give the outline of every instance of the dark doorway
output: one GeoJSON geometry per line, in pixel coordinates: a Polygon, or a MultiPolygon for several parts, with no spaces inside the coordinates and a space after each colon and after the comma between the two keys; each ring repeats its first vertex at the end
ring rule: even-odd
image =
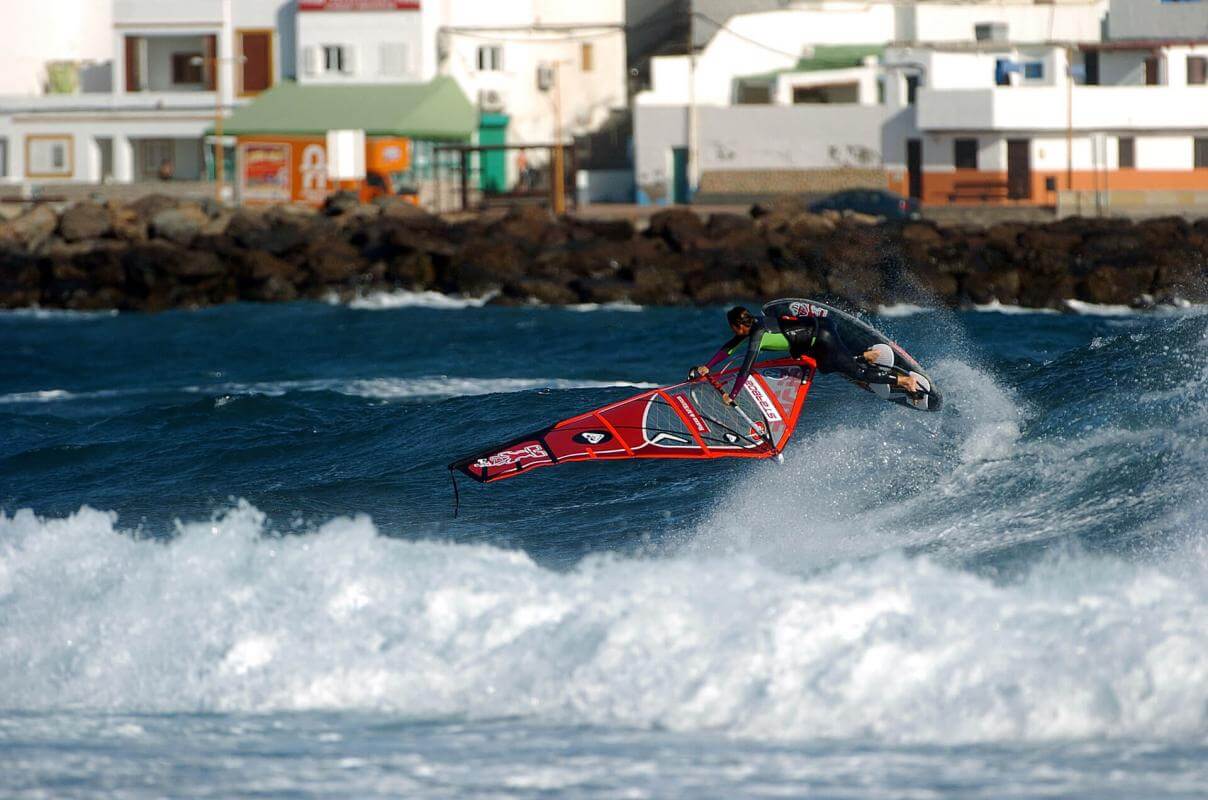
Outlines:
{"type": "Polygon", "coordinates": [[[1032,195],[1032,173],[1030,163],[1030,139],[1014,139],[1008,141],[1008,197],[1012,199],[1030,199],[1032,195]]]}
{"type": "Polygon", "coordinates": [[[922,199],[922,143],[920,139],[907,139],[907,159],[908,191],[911,198],[922,199]]]}
{"type": "Polygon", "coordinates": [[[1159,85],[1159,61],[1157,56],[1146,58],[1144,63],[1145,77],[1145,85],[1159,85]]]}

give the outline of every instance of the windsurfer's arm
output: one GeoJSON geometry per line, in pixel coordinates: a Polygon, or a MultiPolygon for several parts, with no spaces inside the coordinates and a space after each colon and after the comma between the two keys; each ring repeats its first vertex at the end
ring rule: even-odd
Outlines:
{"type": "Polygon", "coordinates": [[[707,375],[716,366],[732,355],[742,341],[744,337],[738,336],[734,336],[728,341],[712,356],[710,360],[703,365],[695,367],[690,371],[690,380],[707,375]]]}
{"type": "Polygon", "coordinates": [[[732,390],[729,395],[730,400],[735,400],[743,389],[760,351],[764,336],[765,330],[762,326],[756,326],[749,335],[747,351],[732,390]]]}

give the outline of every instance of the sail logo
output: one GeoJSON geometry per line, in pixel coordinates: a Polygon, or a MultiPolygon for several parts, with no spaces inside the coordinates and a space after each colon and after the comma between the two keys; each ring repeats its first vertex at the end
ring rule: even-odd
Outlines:
{"type": "Polygon", "coordinates": [[[609,440],[613,437],[608,433],[603,431],[584,431],[572,437],[574,441],[585,444],[596,445],[609,440]]]}
{"type": "Polygon", "coordinates": [[[796,317],[826,317],[828,313],[827,309],[808,303],[799,301],[795,301],[790,304],[789,308],[790,314],[796,317]]]}
{"type": "Polygon", "coordinates": [[[709,433],[710,429],[700,417],[696,410],[686,398],[681,395],[676,395],[675,399],[677,403],[699,433],[709,433]]]}
{"type": "Polygon", "coordinates": [[[781,422],[782,418],[775,404],[758,383],[754,381],[748,381],[745,388],[754,400],[761,410],[765,418],[770,422],[781,422]]]}
{"type": "Polygon", "coordinates": [[[540,460],[548,460],[548,453],[538,444],[532,444],[522,449],[501,451],[487,458],[478,459],[473,465],[480,469],[484,469],[522,463],[527,461],[540,460]]]}

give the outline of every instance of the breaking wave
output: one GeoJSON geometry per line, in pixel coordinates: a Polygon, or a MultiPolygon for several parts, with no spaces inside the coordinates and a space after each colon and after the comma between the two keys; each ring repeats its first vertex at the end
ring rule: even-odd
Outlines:
{"type": "Polygon", "coordinates": [[[367,516],[335,519],[302,536],[280,536],[257,509],[242,502],[204,522],[181,523],[167,544],[119,528],[114,515],[85,508],[66,518],[44,520],[25,510],[0,519],[0,696],[16,711],[73,708],[134,711],[388,710],[419,718],[522,716],[560,722],[708,731],[771,739],[870,737],[886,741],[971,742],[1099,737],[1200,737],[1208,734],[1208,642],[1201,629],[1208,602],[1203,550],[1194,547],[1163,566],[1071,555],[1037,566],[1023,580],[1002,584],[920,558],[888,555],[803,576],[776,570],[750,557],[625,560],[593,557],[567,574],[540,568],[522,553],[491,548],[383,538],[367,516]]]}

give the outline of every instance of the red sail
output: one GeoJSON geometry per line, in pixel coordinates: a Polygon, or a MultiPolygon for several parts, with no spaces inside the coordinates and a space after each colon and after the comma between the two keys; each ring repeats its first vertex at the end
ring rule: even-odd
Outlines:
{"type": "Polygon", "coordinates": [[[705,380],[692,381],[651,390],[569,419],[454,462],[449,466],[483,483],[502,480],[539,467],[579,461],[649,458],[660,459],[766,458],[776,455],[791,437],[817,367],[812,360],[785,358],[758,363],[737,399],[736,407],[726,405],[721,397],[732,388],[738,369],[731,369],[705,380]]]}

